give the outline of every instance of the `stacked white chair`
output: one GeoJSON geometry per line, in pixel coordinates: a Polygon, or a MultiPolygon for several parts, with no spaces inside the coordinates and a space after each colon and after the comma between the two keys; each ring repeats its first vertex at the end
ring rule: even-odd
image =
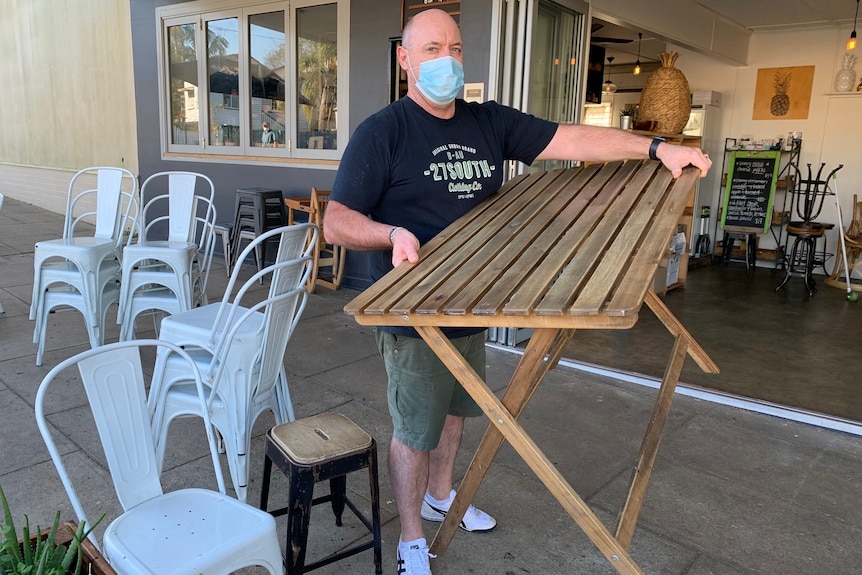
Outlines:
{"type": "MultiPolygon", "coordinates": [[[[318,228],[311,223],[277,228],[259,236],[245,248],[237,261],[242,262],[261,243],[278,237],[279,243],[275,263],[254,274],[233,294],[243,266],[235,266],[222,301],[164,318],[159,338],[182,346],[188,351],[203,373],[208,395],[206,410],[222,437],[237,497],[244,502],[247,496],[249,447],[252,426],[263,412],[272,410],[277,424],[293,421],[294,416],[283,363],[287,344],[304,309],[308,293],[305,286],[314,264],[309,252],[316,243],[318,228]],[[265,298],[260,302],[260,289],[252,289],[261,277],[270,277],[271,284],[265,298]]],[[[195,398],[195,390],[184,366],[173,358],[160,356],[156,363],[158,375],[153,379],[149,401],[159,462],[163,460],[169,427],[173,419],[182,416],[202,416],[201,408],[195,398]]]]}
{"type": "MultiPolygon", "coordinates": [[[[245,567],[262,566],[271,574],[283,575],[283,561],[274,518],[270,515],[227,495],[211,424],[205,408],[205,394],[199,372],[193,360],[179,347],[155,339],[115,343],[81,353],[62,362],[47,374],[37,392],[35,407],[37,424],[79,521],[91,524],[54,441],[46,414],[49,387],[63,371],[76,365],[84,386],[118,499],[124,511],[108,525],[103,537],[103,551],[109,564],[120,574],[185,575],[199,573],[210,575],[228,574],[245,567]],[[201,409],[218,490],[187,488],[165,493],[161,482],[145,395],[145,384],[141,362],[141,347],[154,347],[182,363],[201,409]]],[[[98,548],[96,537],[92,532],[89,537],[98,548]]]]}
{"type": "Polygon", "coordinates": [[[124,248],[120,297],[120,307],[117,320],[121,325],[120,340],[124,341],[135,338],[135,319],[143,312],[154,311],[159,315],[179,313],[207,303],[206,286],[215,243],[214,229],[216,214],[214,203],[215,189],[213,182],[206,175],[190,172],[171,171],[154,174],[145,180],[140,189],[143,204],[141,231],[138,241],[124,248]]]}
{"type": "Polygon", "coordinates": [[[119,283],[123,247],[138,233],[138,192],[137,177],[128,170],[114,167],[94,167],[81,170],[72,177],[68,189],[63,238],[36,242],[34,253],[34,275],[30,314],[30,319],[36,321],[33,342],[38,344],[36,364],[41,366],[45,347],[48,315],[55,308],[70,307],[80,311],[85,320],[91,347],[96,347],[104,343],[105,317],[109,306],[119,299],[119,283]],[[80,225],[94,223],[93,235],[82,235],[80,225]]]}

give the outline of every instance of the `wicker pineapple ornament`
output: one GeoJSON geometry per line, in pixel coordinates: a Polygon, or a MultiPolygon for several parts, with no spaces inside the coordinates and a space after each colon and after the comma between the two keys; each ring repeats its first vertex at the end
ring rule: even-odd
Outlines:
{"type": "Polygon", "coordinates": [[[661,133],[674,134],[681,133],[689,119],[691,107],[691,96],[688,82],[682,72],[674,66],[679,54],[675,52],[663,52],[660,56],[662,66],[651,75],[647,81],[642,92],[639,107],[638,117],[642,120],[653,120],[657,122],[656,131],[661,133]]]}

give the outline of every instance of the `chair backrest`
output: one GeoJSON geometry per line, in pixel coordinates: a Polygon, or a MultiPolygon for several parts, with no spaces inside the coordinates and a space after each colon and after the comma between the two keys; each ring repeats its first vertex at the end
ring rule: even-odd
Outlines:
{"type": "Polygon", "coordinates": [[[182,357],[188,364],[191,376],[195,379],[219,490],[225,494],[225,486],[208,412],[200,374],[194,362],[182,348],[168,342],[150,339],[114,343],[82,352],[60,363],[45,376],[36,394],[35,413],[38,427],[69,497],[79,521],[86,521],[86,514],[54,442],[46,416],[46,395],[51,384],[65,370],[73,365],[78,367],[120,504],[126,510],[163,493],[160,480],[147,404],[141,357],[142,347],[154,347],[163,353],[172,353],[182,357]]]}
{"type": "Polygon", "coordinates": [[[790,172],[795,178],[793,191],[792,205],[795,215],[791,214],[791,218],[797,218],[805,223],[812,223],[820,214],[824,204],[825,196],[830,194],[828,186],[828,178],[820,179],[826,163],[822,163],[815,178],[812,172],[812,165],[807,163],[807,177],[803,178],[798,165],[790,165],[790,172]]]}
{"type": "Polygon", "coordinates": [[[113,167],[91,167],[80,170],[71,179],[68,188],[63,237],[70,238],[74,236],[76,226],[83,222],[92,222],[96,226],[93,236],[97,238],[114,239],[118,247],[122,242],[124,235],[128,232],[127,238],[134,236],[137,232],[139,204],[137,177],[128,169],[113,167]],[[95,178],[95,188],[91,187],[95,178]]]}
{"type": "Polygon", "coordinates": [[[238,305],[247,291],[253,287],[253,283],[265,276],[273,274],[275,265],[301,257],[311,256],[319,234],[319,228],[312,223],[303,223],[279,227],[261,234],[248,244],[239,255],[236,261],[240,262],[251,255],[254,249],[278,236],[278,248],[274,263],[270,266],[263,268],[243,283],[234,296],[234,290],[239,282],[242,271],[241,266],[235,266],[224,292],[209,341],[211,348],[216,345],[216,339],[226,315],[231,312],[232,302],[238,305]]]}
{"type": "Polygon", "coordinates": [[[168,241],[192,243],[197,245],[198,253],[198,274],[201,279],[201,288],[205,289],[216,241],[215,226],[217,216],[214,202],[215,194],[215,187],[211,179],[205,175],[196,172],[168,171],[154,174],[148,177],[141,186],[141,195],[144,206],[142,212],[142,231],[139,242],[156,239],[156,233],[161,238],[166,236],[168,241]]]}
{"type": "Polygon", "coordinates": [[[310,197],[312,214],[314,214],[314,221],[320,228],[322,225],[324,212],[329,201],[331,190],[322,190],[312,187],[310,197]]]}
{"type": "Polygon", "coordinates": [[[148,177],[141,186],[141,195],[144,206],[142,215],[143,235],[142,240],[152,240],[157,233],[171,241],[196,243],[203,252],[211,234],[216,217],[214,203],[215,187],[211,179],[203,174],[192,172],[170,171],[157,173],[148,177]],[[211,220],[212,224],[201,225],[211,220]]]}
{"type": "Polygon", "coordinates": [[[255,384],[252,388],[258,393],[266,392],[274,385],[281,368],[286,347],[306,304],[308,294],[306,285],[312,270],[313,258],[309,255],[319,232],[315,225],[306,223],[278,228],[261,235],[244,250],[243,256],[247,256],[257,243],[280,235],[279,244],[275,262],[251,276],[232,297],[232,289],[236,282],[238,270],[234,271],[214,322],[210,337],[210,345],[214,348],[213,361],[205,377],[213,387],[208,404],[215,398],[222,370],[227,366],[225,361],[235,334],[250,317],[262,310],[263,320],[259,328],[261,335],[262,344],[255,359],[255,384]],[[244,304],[245,295],[265,276],[271,276],[270,289],[265,299],[253,305],[244,304]],[[231,329],[224,334],[223,325],[232,325],[231,329]]]}

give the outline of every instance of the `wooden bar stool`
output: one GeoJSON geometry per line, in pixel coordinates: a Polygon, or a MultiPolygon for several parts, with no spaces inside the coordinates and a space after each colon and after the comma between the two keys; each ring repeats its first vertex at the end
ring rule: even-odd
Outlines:
{"type": "Polygon", "coordinates": [[[287,575],[299,575],[369,549],[374,549],[375,574],[381,575],[382,569],[377,452],[375,440],[346,416],[336,413],[326,413],[275,426],[267,432],[265,442],[265,456],[260,508],[267,511],[269,488],[273,462],[289,479],[289,498],[287,506],[268,512],[276,517],[287,514],[288,518],[285,564],[287,575]],[[373,535],[371,540],[305,566],[309,522],[312,506],[329,501],[338,526],[342,525],[342,514],[346,505],[373,535]],[[346,496],[346,474],[366,468],[369,473],[372,521],[368,520],[346,496]],[[314,484],[326,480],[330,481],[330,494],[313,499],[314,484]]]}

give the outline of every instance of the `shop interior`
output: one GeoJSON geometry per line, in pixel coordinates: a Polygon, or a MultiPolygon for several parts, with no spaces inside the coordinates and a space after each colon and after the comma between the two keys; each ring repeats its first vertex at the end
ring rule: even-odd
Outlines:
{"type": "MultiPolygon", "coordinates": [[[[815,250],[820,250],[811,287],[797,274],[788,277],[785,265],[795,239],[781,223],[779,214],[767,228],[777,254],[759,253],[757,263],[747,260],[748,248],[757,249],[758,238],[753,235],[733,235],[737,243],[724,255],[722,239],[731,235],[722,231],[718,214],[700,213],[700,201],[695,200],[686,236],[688,260],[680,289],[668,289],[662,296],[668,307],[712,356],[722,369],[719,375],[705,375],[688,359],[680,380],[731,404],[737,399],[759,411],[781,410],[782,415],[845,429],[862,422],[862,396],[855,367],[862,359],[858,345],[861,306],[850,298],[843,278],[827,282],[842,254],[840,247],[828,239],[817,241],[815,250]],[[775,290],[787,278],[787,284],[775,290]]],[[[585,122],[619,127],[620,111],[627,105],[637,105],[646,79],[660,64],[659,54],[667,49],[665,40],[594,17],[592,24],[592,58],[602,63],[598,76],[604,89],[596,101],[586,104],[585,122]],[[640,74],[632,73],[639,63],[640,74]]],[[[661,380],[665,359],[673,344],[659,321],[645,307],[636,326],[627,332],[577,333],[564,355],[579,365],[661,380]]],[[[719,94],[695,94],[692,119],[685,132],[702,136],[710,114],[721,114],[719,94]]],[[[726,186],[727,158],[721,161],[723,142],[714,156],[714,168],[709,178],[701,181],[698,198],[726,186]]],[[[775,142],[782,182],[794,167],[790,134],[786,142],[775,142]]],[[[774,211],[796,217],[791,207],[776,194],[774,211]]],[[[801,166],[797,178],[806,179],[805,167],[801,166]]],[[[740,141],[727,144],[744,149],[740,141]]],[[[853,214],[845,214],[845,228],[853,214]]]]}

